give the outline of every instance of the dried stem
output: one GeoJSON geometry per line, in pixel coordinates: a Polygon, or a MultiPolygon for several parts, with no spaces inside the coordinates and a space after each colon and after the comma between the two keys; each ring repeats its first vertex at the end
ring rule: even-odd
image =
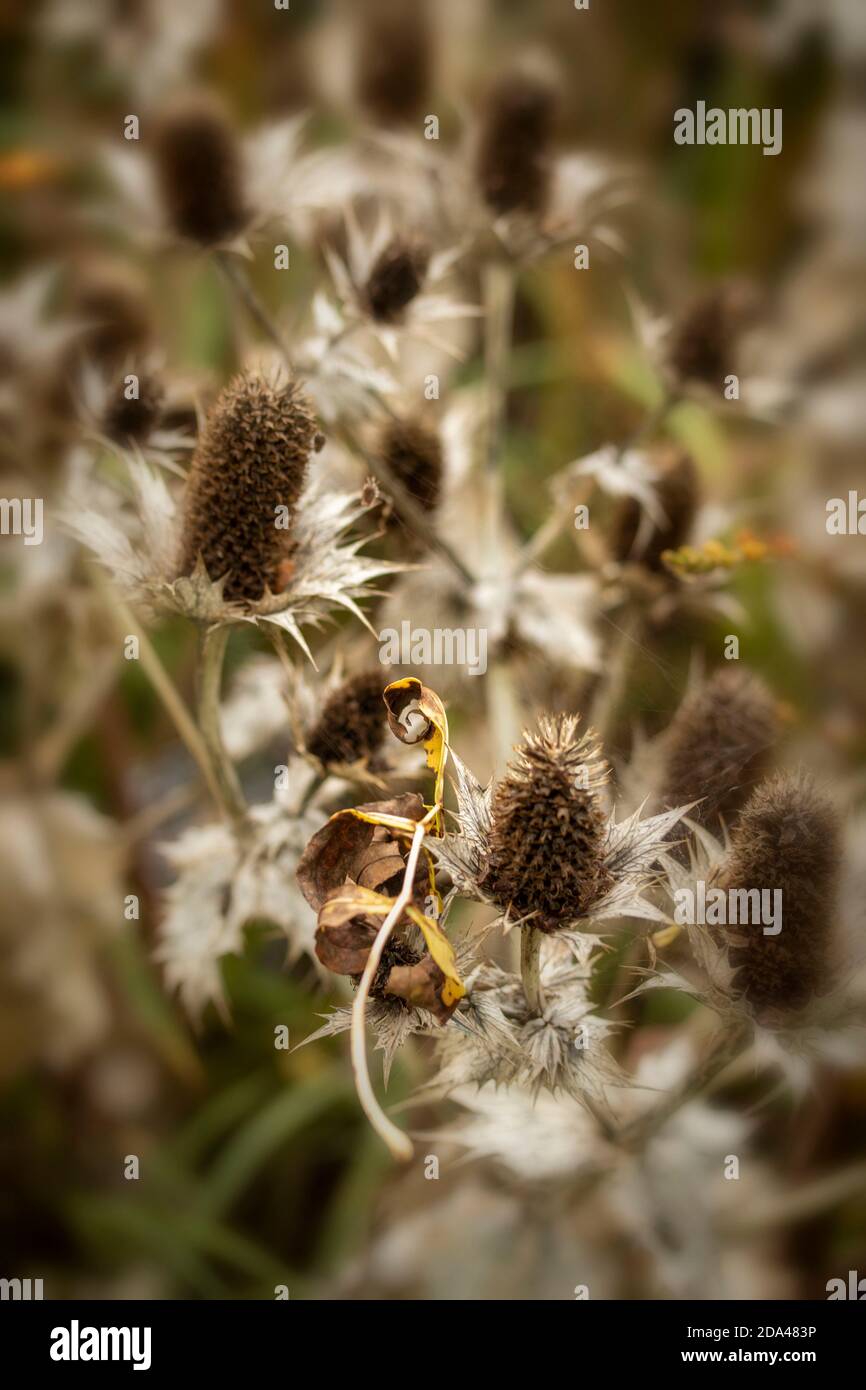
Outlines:
{"type": "Polygon", "coordinates": [[[612,732],[635,656],[641,649],[640,636],[642,625],[641,616],[633,610],[626,614],[604,659],[604,674],[595,691],[588,722],[604,743],[612,732]]]}
{"type": "Polygon", "coordinates": [[[96,583],[104,599],[110,607],[116,628],[123,636],[134,635],[138,640],[141,665],[190,754],[199,768],[219,811],[225,815],[230,814],[206,744],[199,729],[161,662],[159,656],[127,605],[113,593],[107,584],[97,575],[96,583]]]}
{"type": "Polygon", "coordinates": [[[236,257],[225,251],[215,251],[214,256],[215,262],[223,277],[265,335],[279,350],[289,371],[294,375],[294,369],[287,346],[276,322],[264,305],[251,283],[245,267],[236,257]]]}
{"type": "Polygon", "coordinates": [[[246,817],[247,807],[234,766],[224,748],[220,724],[220,698],[223,664],[227,646],[229,629],[225,626],[202,630],[199,651],[199,663],[197,675],[199,724],[223,802],[236,826],[242,825],[246,817]]]}
{"type": "Polygon", "coordinates": [[[437,803],[416,826],[407,860],[402,886],[372,945],[352,1006],[351,1037],[351,1059],[359,1101],[372,1126],[383,1140],[394,1157],[407,1162],[414,1152],[411,1140],[385,1115],[374,1093],[370,1078],[367,1058],[365,1031],[367,999],[387,942],[412,897],[416,870],[427,825],[441,809],[437,803]]]}
{"type": "Polygon", "coordinates": [[[521,929],[520,971],[526,1000],[533,1013],[540,1016],[544,1008],[544,999],[541,982],[541,950],[543,933],[530,925],[521,929]]]}
{"type": "Polygon", "coordinates": [[[461,580],[461,587],[471,589],[476,582],[474,576],[448,542],[438,535],[429,517],[382,457],[374,457],[345,427],[340,432],[348,449],[362,459],[367,469],[383,483],[395,501],[400,517],[422,544],[438,553],[452,568],[461,580]]]}

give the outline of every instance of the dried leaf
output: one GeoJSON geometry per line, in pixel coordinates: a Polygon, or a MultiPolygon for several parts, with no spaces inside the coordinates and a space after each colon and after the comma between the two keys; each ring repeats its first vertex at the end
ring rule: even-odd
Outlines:
{"type": "MultiPolygon", "coordinates": [[[[388,720],[391,730],[402,742],[412,745],[422,742],[427,755],[427,766],[435,775],[433,803],[441,806],[444,796],[444,773],[448,755],[448,723],[444,706],[437,694],[412,676],[390,683],[383,693],[388,712],[388,720]]],[[[441,811],[435,819],[436,834],[441,835],[443,831],[441,811]]]]}
{"type": "Polygon", "coordinates": [[[454,952],[450,942],[439,924],[411,905],[407,905],[406,914],[418,927],[424,937],[430,955],[442,977],[439,995],[442,1005],[450,1015],[460,998],[465,996],[466,990],[458,972],[454,952]]]}
{"type": "Polygon", "coordinates": [[[457,1003],[457,997],[450,1003],[446,1003],[447,982],[443,973],[430,955],[426,955],[416,965],[392,967],[385,987],[385,993],[394,995],[430,1012],[440,1024],[446,1023],[457,1003]]]}
{"type": "Polygon", "coordinates": [[[378,930],[377,918],[384,920],[393,905],[392,900],[356,885],[350,884],[332,891],[319,913],[315,948],[318,959],[328,969],[342,975],[358,975],[363,971],[378,930]]]}
{"type": "Polygon", "coordinates": [[[297,879],[305,898],[318,913],[331,892],[348,882],[359,883],[363,877],[365,888],[379,887],[388,881],[389,855],[396,874],[402,874],[406,858],[397,835],[411,833],[424,814],[424,806],[418,794],[411,793],[393,799],[370,803],[338,812],[311,838],[298,864],[297,879]]]}

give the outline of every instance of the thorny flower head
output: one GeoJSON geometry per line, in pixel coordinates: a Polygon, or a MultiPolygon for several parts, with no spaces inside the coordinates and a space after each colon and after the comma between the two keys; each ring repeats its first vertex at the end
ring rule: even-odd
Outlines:
{"type": "Polygon", "coordinates": [[[674,987],[706,1003],[734,1028],[745,1026],[754,1032],[759,1055],[782,1067],[791,1080],[801,1084],[808,1059],[823,1056],[839,1062],[862,1056],[866,1031],[861,1007],[848,991],[852,964],[844,937],[838,890],[842,864],[838,814],[826,796],[802,773],[779,772],[758,785],[742,810],[731,834],[720,841],[706,828],[693,823],[688,866],[670,860],[667,882],[674,926],[654,936],[661,950],[685,927],[698,973],[688,964],[654,967],[637,990],[674,987]],[[773,922],[766,921],[761,896],[773,906],[773,922]],[[703,921],[692,907],[702,898],[706,905],[703,921]]]}
{"type": "Polygon", "coordinates": [[[563,933],[568,937],[598,921],[621,916],[660,920],[663,914],[642,894],[657,879],[670,832],[689,808],[684,805],[642,820],[640,810],[621,822],[604,810],[600,794],[606,779],[606,768],[592,734],[578,735],[578,720],[570,715],[542,721],[537,732],[527,734],[513,764],[500,781],[484,790],[452,751],[458,802],[457,829],[430,846],[438,865],[460,894],[498,905],[506,925],[520,924],[563,933]]]}
{"type": "Polygon", "coordinates": [[[540,968],[541,1010],[529,1004],[522,978],[488,962],[480,965],[467,977],[468,1005],[437,1040],[437,1070],[420,1092],[420,1097],[445,1096],[462,1086],[492,1083],[523,1086],[535,1095],[542,1089],[607,1106],[606,1087],[623,1083],[623,1076],[606,1043],[616,1027],[596,1013],[589,996],[589,985],[598,954],[599,939],[586,935],[575,942],[545,937],[540,968]]]}
{"type": "Polygon", "coordinates": [[[302,392],[292,382],[246,375],[239,377],[222,392],[204,425],[188,480],[182,518],[179,524],[173,494],[137,455],[129,456],[129,470],[138,505],[138,517],[130,519],[119,505],[113,517],[77,509],[66,515],[66,524],[118,578],[131,596],[158,610],[178,612],[204,624],[247,622],[273,625],[286,631],[309,655],[301,626],[319,623],[332,609],[343,607],[364,620],[356,600],[372,592],[371,581],[402,566],[358,555],[365,540],[344,536],[367,509],[358,496],[336,494],[321,481],[306,482],[309,456],[319,440],[314,418],[302,392]]]}
{"type": "Polygon", "coordinates": [[[462,355],[447,336],[437,330],[479,314],[477,306],[455,300],[448,292],[436,288],[450,275],[461,253],[459,246],[434,252],[417,233],[399,230],[390,215],[382,211],[369,231],[363,227],[351,202],[345,211],[346,243],[344,257],[332,245],[324,248],[338,300],[339,325],[334,338],[340,338],[360,328],[366,329],[394,361],[398,358],[401,335],[417,338],[455,357],[462,355]]]}
{"type": "Polygon", "coordinates": [[[381,134],[380,143],[413,178],[413,195],[430,201],[437,224],[462,244],[466,253],[503,255],[517,262],[531,262],[580,238],[591,239],[595,246],[614,253],[622,252],[622,241],[611,216],[631,195],[625,170],[606,157],[557,151],[554,141],[558,100],[557,82],[548,65],[533,56],[502,71],[483,93],[476,112],[467,120],[458,149],[441,151],[431,142],[396,134],[381,134]]]}
{"type": "Polygon", "coordinates": [[[344,160],[328,151],[301,152],[305,114],[273,122],[246,136],[239,135],[225,109],[208,93],[191,91],[167,107],[142,140],[142,152],[112,146],[104,152],[104,163],[120,205],[106,214],[133,236],[153,241],[179,241],[201,248],[250,255],[249,240],[269,224],[279,225],[295,239],[304,240],[311,234],[316,214],[352,192],[356,182],[344,160]]]}

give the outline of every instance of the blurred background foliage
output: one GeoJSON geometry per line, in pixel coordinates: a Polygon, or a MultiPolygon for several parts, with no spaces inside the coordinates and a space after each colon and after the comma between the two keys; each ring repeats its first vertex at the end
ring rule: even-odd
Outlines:
{"type": "MultiPolygon", "coordinates": [[[[70,1059],[46,1060],[37,1034],[57,1024],[0,996],[0,1227],[4,1275],[43,1277],[52,1296],[272,1298],[275,1285],[288,1284],[292,1297],[316,1296],[368,1238],[401,1179],[360,1115],[341,1038],[296,1051],[274,1049],[275,1027],[287,1026],[293,1047],[316,1027],[327,1002],[311,967],[287,969],[264,924],[251,930],[249,952],[225,966],[230,1025],[212,1013],[197,1033],[163,991],[152,955],[156,901],[164,869],[150,845],[131,854],[123,888],[142,897],[141,921],[122,922],[98,948],[97,971],[111,1021],[95,1043],[70,1059]],[[124,1180],[124,1160],[140,1158],[140,1180],[124,1180]]],[[[608,0],[578,14],[564,0],[490,0],[482,45],[463,56],[469,101],[508,55],[538,41],[555,53],[566,77],[563,143],[628,156],[640,167],[640,195],[626,217],[627,271],[649,302],[675,305],[709,276],[747,272],[772,294],[807,246],[813,229],[795,192],[814,150],[820,120],[852,76],[821,6],[811,6],[812,21],[784,28],[785,5],[715,0],[608,0]],[[743,159],[741,149],[674,146],[671,111],[701,98],[709,104],[784,107],[784,157],[743,159]],[[770,53],[752,39],[763,23],[780,25],[787,38],[770,53]]],[[[124,116],[146,100],[134,87],[136,26],[164,24],[169,9],[147,3],[6,0],[0,19],[0,266],[7,282],[48,261],[73,266],[95,246],[122,252],[144,276],[169,363],[222,380],[234,365],[235,347],[225,300],[213,267],[189,254],[144,258],[81,214],[99,179],[88,150],[117,136],[124,116]]],[[[525,536],[543,521],[549,506],[542,483],[565,462],[631,433],[661,389],[631,329],[620,264],[599,263],[591,275],[576,275],[567,257],[529,269],[520,283],[505,455],[509,504],[525,536]]],[[[323,99],[306,44],[329,8],[304,0],[281,12],[268,0],[228,0],[213,6],[213,24],[189,68],[221,91],[244,127],[277,112],[310,107],[314,140],[329,144],[353,133],[346,113],[323,99]]],[[[178,775],[175,735],[137,662],[119,669],[93,721],[65,757],[59,784],[123,824],[178,775]]],[[[767,475],[784,464],[785,437],[772,430],[725,428],[699,406],[686,403],[675,412],[671,431],[694,451],[710,492],[764,495],[767,475]]],[[[753,618],[749,657],[805,723],[821,718],[828,674],[791,642],[768,592],[774,576],[755,566],[734,581],[753,618]]],[[[718,649],[725,632],[683,624],[663,633],[653,659],[637,671],[623,715],[659,728],[676,706],[696,640],[718,649]]],[[[812,1280],[832,1256],[840,1268],[866,1267],[866,1206],[860,1200],[796,1227],[788,1245],[798,1293],[822,1296],[812,1280]]],[[[813,1149],[844,1159],[861,1151],[866,1131],[866,1078],[834,1082],[811,1114],[813,1149]]],[[[13,643],[0,645],[0,752],[8,770],[21,748],[28,687],[13,643]]],[[[306,305],[320,268],[293,250],[291,277],[274,276],[264,256],[252,270],[259,292],[274,310],[306,305]]],[[[182,691],[192,680],[190,641],[184,625],[166,622],[152,635],[161,657],[182,691]]],[[[456,128],[454,80],[446,68],[429,101],[447,135],[456,128]]],[[[402,1056],[388,1095],[399,1102],[423,1073],[423,1058],[402,1056]]],[[[647,1005],[646,1021],[670,1023],[674,1006],[660,998],[647,1005]]],[[[549,557],[551,568],[572,563],[568,536],[549,557]]],[[[483,365],[474,357],[457,379],[477,379],[483,365]]],[[[862,730],[846,747],[862,759],[862,730]]],[[[32,631],[28,643],[48,643],[47,633],[32,631]]],[[[47,699],[56,665],[46,660],[47,699]]]]}

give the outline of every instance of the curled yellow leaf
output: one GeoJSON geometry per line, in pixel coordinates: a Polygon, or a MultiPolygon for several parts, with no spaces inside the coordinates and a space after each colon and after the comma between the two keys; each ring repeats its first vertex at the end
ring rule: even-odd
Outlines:
{"type": "MultiPolygon", "coordinates": [[[[435,779],[433,803],[441,806],[444,794],[444,776],[448,753],[448,722],[444,706],[438,695],[414,677],[407,677],[390,683],[385,689],[383,697],[387,708],[390,730],[403,742],[410,745],[422,743],[425,749],[427,767],[434,772],[435,779]]],[[[437,812],[434,823],[436,835],[441,835],[444,829],[441,812],[437,812]]]]}

